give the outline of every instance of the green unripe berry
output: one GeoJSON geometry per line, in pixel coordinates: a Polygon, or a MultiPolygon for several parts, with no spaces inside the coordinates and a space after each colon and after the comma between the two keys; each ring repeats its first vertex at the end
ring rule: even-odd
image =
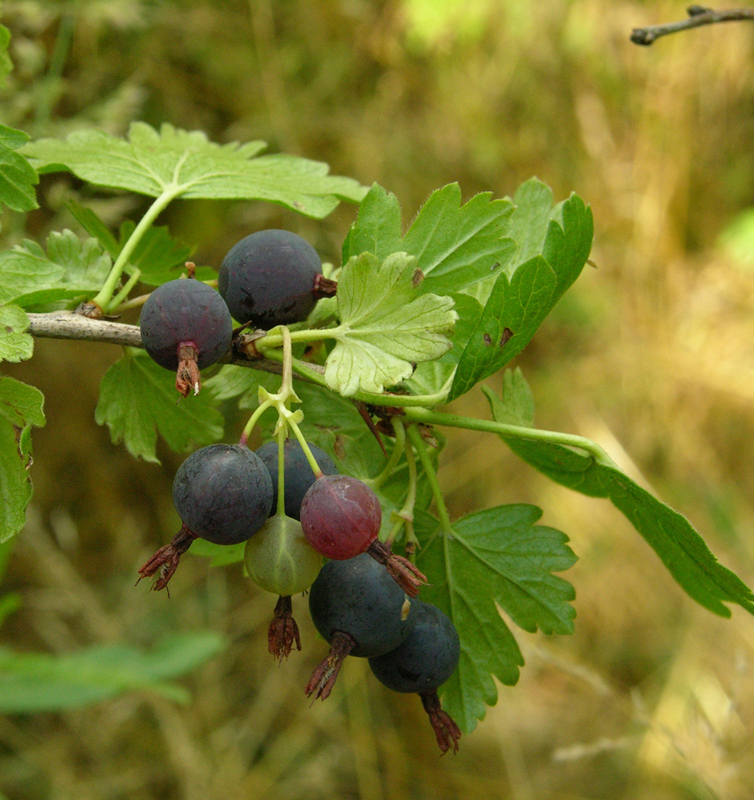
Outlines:
{"type": "Polygon", "coordinates": [[[284,515],[276,514],[268,519],[259,531],[247,541],[244,556],[244,562],[248,573],[252,580],[265,591],[285,597],[301,592],[309,588],[318,575],[322,565],[322,557],[309,544],[298,521],[284,515]]]}

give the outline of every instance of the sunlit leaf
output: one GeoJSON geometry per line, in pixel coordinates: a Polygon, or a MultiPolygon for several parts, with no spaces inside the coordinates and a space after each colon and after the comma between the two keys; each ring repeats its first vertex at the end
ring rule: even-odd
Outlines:
{"type": "Polygon", "coordinates": [[[358,202],[367,190],[350,178],[328,175],[328,165],[284,154],[259,156],[266,147],[264,142],[217,144],[209,141],[203,132],[177,129],[165,122],[158,131],[143,122],[133,122],[126,140],[93,130],[75,131],[65,140],[43,139],[27,144],[22,150],[41,173],[66,170],[93,184],[158,197],[167,192],[173,197],[213,199],[257,199],[278,203],[310,217],[325,217],[343,200],[358,202]]]}

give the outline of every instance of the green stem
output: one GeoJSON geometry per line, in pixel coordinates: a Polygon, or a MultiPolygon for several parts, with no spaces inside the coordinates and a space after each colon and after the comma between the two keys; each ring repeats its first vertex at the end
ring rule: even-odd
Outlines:
{"type": "Polygon", "coordinates": [[[314,473],[316,479],[322,478],[323,474],[321,469],[316,461],[310,448],[297,423],[293,420],[289,420],[288,422],[293,432],[300,444],[310,466],[314,473]]]}
{"type": "MultiPolygon", "coordinates": [[[[277,408],[278,418],[275,433],[279,443],[279,458],[283,458],[280,454],[283,449],[285,439],[290,429],[298,440],[316,479],[321,478],[323,474],[313,455],[309,446],[298,425],[304,419],[302,410],[291,411],[289,407],[291,402],[301,402],[294,390],[292,378],[292,336],[287,327],[283,327],[281,337],[283,346],[282,359],[283,366],[281,387],[278,393],[272,394],[262,387],[259,388],[260,405],[251,417],[244,430],[240,441],[245,444],[254,426],[265,409],[272,407],[277,408]]],[[[279,507],[282,491],[279,495],[278,505],[279,507]]],[[[280,474],[284,472],[283,466],[280,474]]]]}
{"type": "MultiPolygon", "coordinates": [[[[361,391],[353,395],[352,399],[364,402],[373,405],[405,408],[406,407],[432,407],[443,403],[447,397],[447,389],[431,395],[411,395],[391,393],[373,393],[361,391]]],[[[294,372],[307,380],[331,391],[325,380],[323,372],[314,369],[308,363],[293,359],[292,368],[294,372]]],[[[279,349],[265,349],[266,345],[260,344],[267,341],[267,336],[255,342],[256,349],[268,359],[280,363],[284,360],[279,349]]],[[[300,331],[291,333],[292,337],[296,336],[296,340],[310,341],[309,337],[298,337],[297,334],[310,333],[312,331],[300,331]]]]}
{"type": "Polygon", "coordinates": [[[118,314],[130,309],[142,306],[147,300],[151,293],[146,293],[148,294],[141,295],[124,302],[122,302],[113,308],[113,313],[118,314]]]}
{"type": "Polygon", "coordinates": [[[243,431],[240,440],[241,444],[246,445],[249,437],[255,425],[262,413],[275,404],[272,400],[264,400],[252,414],[243,431]]]}
{"type": "Polygon", "coordinates": [[[596,443],[586,438],[570,434],[524,427],[489,420],[485,420],[432,411],[425,408],[405,408],[404,420],[419,422],[426,424],[460,428],[497,434],[503,437],[563,445],[579,449],[592,456],[598,463],[609,466],[616,466],[607,453],[596,443]]]}
{"type": "Polygon", "coordinates": [[[160,195],[155,200],[137,225],[116,259],[110,272],[101,290],[91,301],[108,314],[114,306],[111,301],[115,293],[122,274],[137,245],[162,211],[167,207],[171,201],[180,195],[184,187],[172,183],[165,187],[160,195]]]}
{"type": "Polygon", "coordinates": [[[290,330],[286,327],[282,327],[283,361],[282,380],[279,394],[287,405],[291,395],[295,396],[292,383],[292,365],[293,361],[292,352],[292,343],[293,339],[290,330]]]}
{"type": "MultiPolygon", "coordinates": [[[[334,328],[328,329],[309,329],[289,332],[292,342],[307,342],[317,341],[338,337],[333,336],[333,331],[338,330],[334,328]]],[[[280,333],[269,333],[264,338],[257,341],[257,347],[262,351],[268,348],[279,348],[283,342],[282,328],[280,333]]]]}
{"type": "Polygon", "coordinates": [[[280,516],[285,516],[285,485],[284,481],[285,477],[285,443],[287,436],[287,429],[284,425],[279,428],[277,435],[278,451],[278,492],[276,513],[280,516]]]}
{"type": "Polygon", "coordinates": [[[121,290],[112,300],[110,304],[113,309],[118,309],[121,305],[139,279],[141,274],[141,270],[137,268],[130,277],[121,290]]]}
{"type": "Polygon", "coordinates": [[[412,542],[418,544],[413,527],[414,518],[413,513],[416,502],[417,488],[417,472],[414,454],[411,443],[406,441],[405,430],[402,420],[394,416],[392,421],[396,436],[402,443],[402,449],[405,453],[409,478],[406,498],[401,509],[392,515],[397,519],[385,542],[391,547],[401,528],[405,526],[405,539],[407,543],[412,542]]]}
{"type": "Polygon", "coordinates": [[[291,400],[300,401],[293,388],[293,366],[292,347],[293,335],[287,327],[282,326],[281,331],[283,347],[283,361],[282,380],[280,392],[275,396],[279,414],[279,421],[278,425],[286,430],[290,427],[300,444],[305,456],[317,479],[321,478],[323,474],[313,455],[309,446],[298,425],[297,418],[303,419],[302,411],[291,412],[288,407],[291,400]]]}
{"type": "Polygon", "coordinates": [[[425,475],[430,485],[439,518],[443,531],[450,531],[452,527],[451,521],[437,477],[436,473],[428,453],[424,442],[419,433],[416,425],[409,425],[407,428],[407,435],[415,450],[424,469],[425,475]]]}
{"type": "Polygon", "coordinates": [[[405,427],[396,416],[391,419],[396,436],[395,444],[390,457],[382,471],[374,478],[365,481],[374,489],[378,489],[389,479],[397,465],[405,449],[405,427]]]}

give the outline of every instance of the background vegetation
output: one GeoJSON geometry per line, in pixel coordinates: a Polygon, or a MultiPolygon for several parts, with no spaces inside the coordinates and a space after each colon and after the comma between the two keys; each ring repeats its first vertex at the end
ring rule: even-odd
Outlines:
{"type": "MultiPolygon", "coordinates": [[[[457,179],[466,198],[481,190],[507,195],[534,173],[551,185],[560,200],[574,189],[593,206],[596,234],[593,262],[517,361],[535,390],[539,425],[586,435],[602,444],[622,467],[691,519],[728,566],[754,582],[754,367],[754,233],[745,211],[754,201],[754,30],[745,24],[708,27],[638,48],[627,40],[632,27],[684,17],[684,3],[607,0],[317,0],[73,0],[4,0],[1,19],[11,30],[14,71],[2,96],[3,121],[41,137],[91,125],[121,135],[132,119],[203,129],[216,141],[265,139],[272,148],[330,162],[333,172],[392,189],[406,209],[417,209],[432,189],[457,179]]],[[[681,592],[643,541],[612,506],[552,485],[490,438],[462,432],[450,437],[440,476],[455,514],[496,503],[530,501],[546,509],[543,522],[568,532],[580,561],[566,576],[577,589],[575,637],[517,636],[527,660],[518,688],[500,687],[500,700],[454,758],[441,759],[417,699],[383,692],[359,659],[350,659],[329,702],[308,707],[301,688],[324,649],[304,623],[305,650],[278,670],[263,643],[272,601],[243,580],[239,568],[209,570],[204,559],[187,559],[166,598],[132,586],[137,567],[178,529],[169,489],[180,457],[163,449],[161,467],[134,462],[93,420],[99,379],[118,353],[110,346],[40,340],[33,360],[6,370],[45,391],[48,425],[35,433],[35,497],[26,529],[13,550],[2,588],[19,593],[21,605],[0,631],[2,645],[61,654],[95,642],[153,645],[173,631],[217,630],[228,636],[228,649],[182,681],[194,697],[187,707],[140,691],[84,710],[0,718],[0,790],[11,800],[318,798],[510,798],[514,800],[750,798],[754,792],[754,620],[736,607],[729,622],[710,615],[681,592]]],[[[305,220],[270,205],[180,201],[164,221],[195,250],[197,263],[217,265],[232,244],[252,230],[274,226],[296,230],[334,261],[355,209],[343,206],[324,222],[305,220]]],[[[64,205],[69,198],[90,202],[115,225],[136,210],[132,197],[87,198],[73,177],[43,177],[39,212],[3,217],[3,246],[75,223],[64,205]]],[[[462,401],[466,411],[485,416],[487,402],[477,393],[462,401]]],[[[242,421],[229,420],[229,440],[242,421]]]]}

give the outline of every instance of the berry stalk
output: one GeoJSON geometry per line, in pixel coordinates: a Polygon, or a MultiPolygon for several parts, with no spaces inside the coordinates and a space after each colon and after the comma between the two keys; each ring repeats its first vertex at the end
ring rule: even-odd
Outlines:
{"type": "Polygon", "coordinates": [[[450,518],[438,480],[436,473],[426,448],[426,444],[419,433],[416,425],[412,424],[407,427],[407,435],[417,454],[425,471],[425,475],[430,485],[438,514],[443,530],[448,531],[451,529],[452,525],[450,518]]]}

